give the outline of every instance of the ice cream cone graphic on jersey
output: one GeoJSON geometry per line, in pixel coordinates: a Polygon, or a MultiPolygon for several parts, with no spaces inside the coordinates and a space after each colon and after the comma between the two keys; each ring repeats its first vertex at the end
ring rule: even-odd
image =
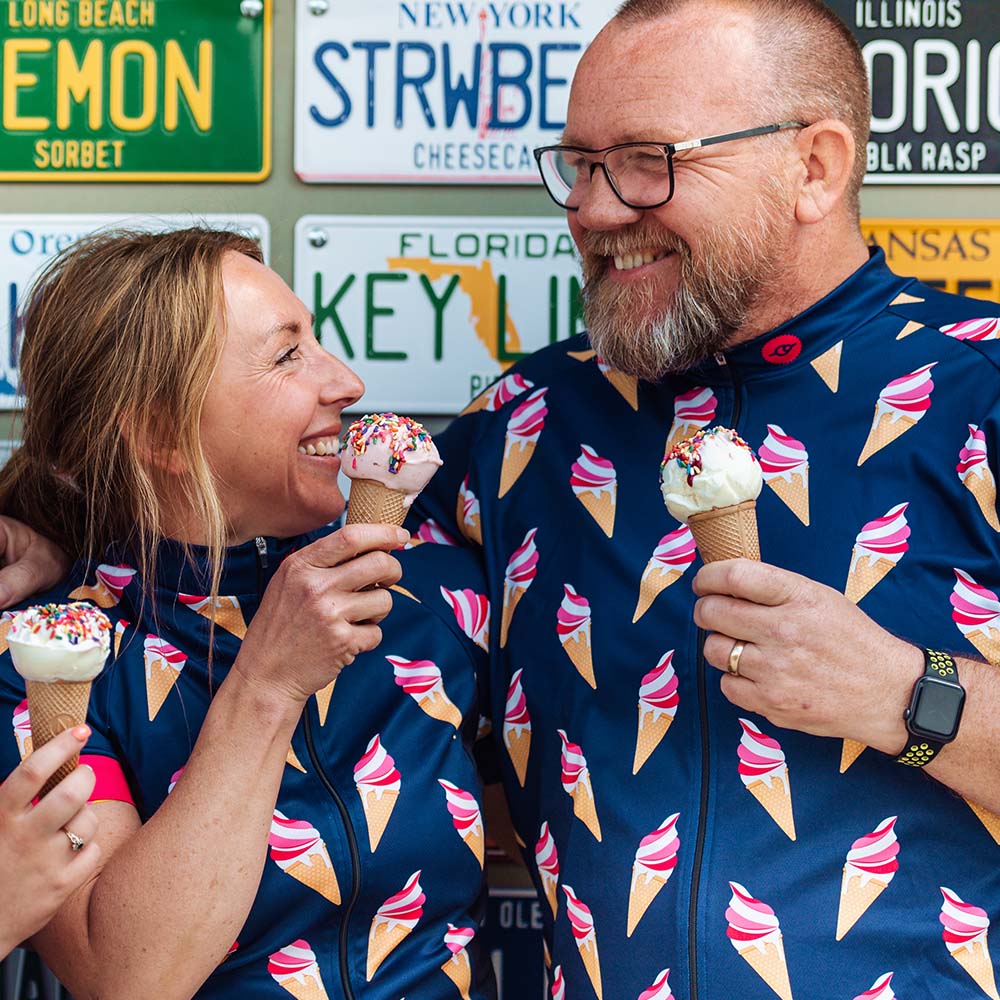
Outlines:
{"type": "Polygon", "coordinates": [[[586,444],[581,444],[581,454],[572,465],[570,481],[570,485],[575,496],[587,510],[608,538],[612,537],[614,529],[617,495],[616,471],[612,463],[586,444]]]}
{"type": "Polygon", "coordinates": [[[451,815],[453,824],[460,837],[472,853],[481,869],[484,865],[484,829],[480,808],[474,796],[468,792],[443,779],[437,781],[445,792],[448,811],[451,815]]]}
{"type": "Polygon", "coordinates": [[[553,921],[557,917],[558,905],[558,883],[560,871],[556,846],[547,822],[542,822],[539,838],[535,846],[535,860],[545,896],[552,911],[553,921]]]}
{"type": "Polygon", "coordinates": [[[9,647],[7,640],[8,633],[10,632],[15,614],[14,612],[7,611],[0,614],[0,654],[6,652],[9,647]]]}
{"type": "Polygon", "coordinates": [[[213,600],[211,597],[181,594],[177,595],[179,601],[223,629],[241,639],[245,637],[246,625],[238,598],[231,596],[221,596],[213,600]]]}
{"type": "Polygon", "coordinates": [[[718,403],[717,398],[709,388],[699,386],[677,396],[674,401],[674,418],[665,444],[664,453],[672,449],[677,443],[715,422],[718,403]]]}
{"type": "Polygon", "coordinates": [[[976,803],[966,798],[966,802],[986,829],[995,842],[1000,846],[1000,815],[999,815],[988,810],[976,803]]]}
{"type": "Polygon", "coordinates": [[[638,411],[638,381],[636,377],[617,370],[608,365],[599,355],[595,355],[599,370],[606,379],[619,393],[634,411],[638,411]]]}
{"type": "Polygon", "coordinates": [[[831,392],[837,393],[839,386],[840,369],[843,343],[842,340],[812,361],[811,365],[820,376],[831,392]]]}
{"type": "Polygon", "coordinates": [[[969,436],[959,455],[959,460],[956,470],[962,482],[975,499],[983,516],[994,531],[1000,531],[1000,526],[996,506],[996,482],[988,462],[985,434],[977,425],[969,424],[969,436]]]}
{"type": "Polygon", "coordinates": [[[524,471],[533,455],[548,412],[545,406],[546,387],[533,391],[514,411],[507,425],[499,488],[498,499],[504,497],[524,471]]]}
{"type": "Polygon", "coordinates": [[[114,627],[113,645],[114,657],[117,659],[120,653],[121,645],[126,630],[131,623],[124,620],[119,620],[114,627]]]}
{"type": "Polygon", "coordinates": [[[598,1000],[603,1000],[603,996],[600,964],[594,923],[591,911],[576,895],[571,886],[563,885],[563,890],[567,897],[567,912],[571,925],[573,937],[593,988],[598,1000]]]}
{"type": "Polygon", "coordinates": [[[943,899],[939,920],[944,927],[942,937],[951,956],[974,981],[982,992],[993,1000],[999,1000],[993,964],[988,945],[989,918],[985,910],[963,901],[952,889],[940,887],[943,899]]]}
{"type": "Polygon", "coordinates": [[[802,442],[786,434],[778,425],[767,425],[768,435],[757,453],[764,481],[805,526],[809,526],[809,456],[802,442]]]}
{"type": "Polygon", "coordinates": [[[674,651],[670,650],[660,660],[656,667],[642,678],[639,692],[637,737],[633,765],[633,774],[637,774],[664,737],[672,724],[679,703],[678,682],[672,661],[674,651]]]}
{"type": "Polygon", "coordinates": [[[931,405],[931,396],[934,386],[930,373],[936,361],[892,381],[882,390],[876,403],[874,417],[869,434],[858,460],[858,466],[863,465],[872,456],[896,440],[913,427],[924,417],[931,405]]]}
{"type": "Polygon", "coordinates": [[[854,1000],[898,1000],[894,991],[891,986],[891,982],[894,972],[889,972],[878,977],[871,987],[867,990],[855,997],[854,1000]]]}
{"type": "Polygon", "coordinates": [[[410,541],[403,548],[410,549],[423,544],[433,544],[454,546],[458,544],[432,517],[421,522],[417,529],[412,533],[410,541]]]}
{"type": "Polygon", "coordinates": [[[412,931],[423,915],[423,905],[426,900],[419,881],[421,871],[416,871],[407,881],[402,890],[387,899],[377,911],[371,925],[368,939],[367,978],[370,982],[384,961],[412,931]]]}
{"type": "Polygon", "coordinates": [[[668,982],[668,978],[671,970],[668,968],[659,972],[651,985],[639,995],[638,1000],[675,1000],[674,996],[668,982]]]}
{"type": "Polygon", "coordinates": [[[286,757],[286,763],[303,773],[306,773],[306,769],[301,763],[292,745],[290,743],[286,757]]]}
{"type": "Polygon", "coordinates": [[[148,715],[149,721],[153,721],[176,683],[186,662],[187,656],[178,649],[157,636],[148,634],[144,642],[144,654],[148,715]]]}
{"type": "Polygon", "coordinates": [[[679,814],[675,813],[667,818],[659,828],[642,839],[634,859],[630,888],[627,927],[627,936],[631,937],[636,927],[653,901],[672,875],[677,862],[677,853],[680,843],[676,830],[676,824],[679,814]]]}
{"type": "Polygon", "coordinates": [[[522,670],[518,670],[513,676],[508,689],[503,728],[503,741],[509,755],[520,785],[524,787],[531,742],[531,722],[522,685],[522,670]]]}
{"type": "Polygon", "coordinates": [[[326,846],[319,832],[306,821],[290,819],[279,811],[274,810],[269,838],[270,858],[288,875],[317,892],[335,905],[341,904],[341,894],[335,871],[326,846]]]}
{"type": "Polygon", "coordinates": [[[316,959],[316,955],[305,940],[298,940],[269,956],[268,971],[276,982],[297,1000],[329,1000],[316,959]]]}
{"type": "Polygon", "coordinates": [[[741,957],[781,1000],[793,1000],[779,922],[772,908],[754,897],[741,884],[730,881],[732,896],[725,915],[729,924],[727,932],[730,942],[741,957]]]}
{"type": "Polygon", "coordinates": [[[963,340],[980,341],[995,340],[1000,338],[1000,317],[986,317],[966,320],[952,324],[945,324],[940,327],[940,332],[954,339],[963,340]]]}
{"type": "Polygon", "coordinates": [[[565,731],[558,730],[562,743],[561,763],[563,788],[573,801],[575,815],[585,824],[597,841],[601,842],[602,836],[596,808],[589,770],[580,746],[570,741],[565,731]]]}
{"type": "Polygon", "coordinates": [[[633,617],[633,623],[638,622],[649,609],[660,593],[680,579],[695,560],[696,552],[695,540],[689,527],[685,525],[660,539],[659,543],[647,563],[640,580],[638,601],[633,617]]]}
{"type": "Polygon", "coordinates": [[[952,619],[963,635],[985,659],[994,664],[1000,664],[1000,600],[994,592],[979,584],[970,574],[956,567],[955,572],[957,580],[950,599],[953,608],[952,619]]]}
{"type": "Polygon", "coordinates": [[[485,650],[489,650],[490,603],[485,595],[478,594],[468,588],[451,591],[442,586],[440,590],[442,596],[451,608],[459,626],[470,639],[485,650]]]}
{"type": "Polygon", "coordinates": [[[103,608],[109,608],[117,605],[121,598],[123,590],[131,581],[137,571],[123,564],[117,565],[102,564],[98,566],[95,572],[95,583],[91,585],[83,585],[70,592],[69,597],[74,600],[89,600],[103,608]]]}
{"type": "Polygon", "coordinates": [[[500,643],[501,648],[505,646],[511,621],[519,603],[536,576],[539,556],[534,541],[538,529],[533,528],[528,531],[522,543],[511,556],[506,568],[505,576],[500,643]]]}
{"type": "Polygon", "coordinates": [[[463,1000],[470,1000],[472,970],[467,948],[475,936],[475,929],[471,927],[459,927],[449,922],[447,932],[444,937],[444,943],[450,955],[446,962],[441,966],[442,970],[454,984],[463,1000]]]}
{"type": "Polygon", "coordinates": [[[424,713],[433,718],[451,725],[457,730],[461,728],[462,720],[461,712],[449,699],[444,688],[440,669],[430,660],[410,660],[397,656],[390,656],[385,658],[393,667],[396,684],[409,694],[424,713]]]}
{"type": "Polygon", "coordinates": [[[392,758],[381,745],[380,737],[377,733],[369,743],[364,754],[354,767],[354,778],[365,814],[371,852],[375,852],[391,817],[401,789],[401,777],[392,758]]]}
{"type": "Polygon", "coordinates": [[[517,373],[513,373],[498,380],[481,393],[461,411],[461,415],[482,411],[494,412],[500,409],[516,397],[533,388],[533,383],[517,373]]]}
{"type": "Polygon", "coordinates": [[[319,721],[321,726],[325,725],[336,683],[336,678],[322,688],[315,692],[319,721]]]}
{"type": "Polygon", "coordinates": [[[557,613],[556,630],[561,644],[579,674],[594,690],[597,686],[593,665],[591,631],[591,612],[589,602],[575,591],[569,584],[565,584],[563,600],[557,613]]]}
{"type": "MultiPolygon", "coordinates": [[[[562,966],[556,966],[552,971],[552,976],[550,992],[551,1000],[566,1000],[565,981],[562,972],[562,966]]],[[[543,942],[547,954],[547,945],[543,941],[543,942]]]]}
{"type": "Polygon", "coordinates": [[[845,773],[866,748],[864,744],[851,739],[844,739],[842,745],[841,760],[839,768],[839,773],[845,773]]]}
{"type": "Polygon", "coordinates": [[[739,721],[743,731],[737,753],[739,758],[738,771],[744,785],[786,835],[794,841],[796,837],[788,770],[784,754],[778,741],[766,735],[751,721],[741,717],[739,721]]]}
{"type": "Polygon", "coordinates": [[[855,540],[845,592],[848,599],[857,604],[893,570],[908,550],[908,541],[911,531],[905,516],[908,503],[900,503],[889,510],[885,515],[865,524],[855,540]]]}
{"type": "Polygon", "coordinates": [[[841,940],[888,886],[899,867],[897,858],[899,846],[894,830],[897,817],[893,816],[882,821],[875,830],[855,841],[847,855],[843,871],[836,934],[836,940],[841,940]]]}
{"type": "Polygon", "coordinates": [[[27,697],[18,703],[14,710],[12,719],[14,736],[17,744],[20,760],[22,761],[32,753],[33,747],[29,711],[27,697]]]}
{"type": "Polygon", "coordinates": [[[457,506],[457,523],[462,534],[466,539],[482,546],[481,519],[481,513],[479,500],[469,485],[469,476],[467,475],[463,481],[458,493],[457,506]]]}

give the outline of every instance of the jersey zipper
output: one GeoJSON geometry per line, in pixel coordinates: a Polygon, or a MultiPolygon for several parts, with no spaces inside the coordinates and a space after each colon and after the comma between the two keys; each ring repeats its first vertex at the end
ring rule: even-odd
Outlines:
{"type": "MultiPolygon", "coordinates": [[[[688,948],[690,1000],[698,1000],[699,990],[697,965],[698,951],[697,934],[700,886],[707,821],[707,812],[709,796],[711,759],[707,696],[707,674],[708,666],[704,658],[704,645],[706,633],[700,628],[697,634],[697,679],[701,736],[701,781],[698,825],[691,880],[691,891],[689,905],[689,944],[688,948]]],[[[741,387],[722,353],[714,355],[718,366],[725,369],[730,379],[733,393],[732,429],[739,433],[738,426],[742,410],[741,387]]]]}

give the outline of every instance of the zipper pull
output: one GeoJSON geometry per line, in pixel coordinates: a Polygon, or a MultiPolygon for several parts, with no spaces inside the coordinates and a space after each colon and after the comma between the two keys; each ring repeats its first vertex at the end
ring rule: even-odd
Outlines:
{"type": "Polygon", "coordinates": [[[266,540],[262,537],[258,535],[255,539],[255,543],[258,555],[262,568],[268,568],[268,558],[266,540]]]}
{"type": "Polygon", "coordinates": [[[719,367],[727,367],[728,363],[724,354],[720,352],[714,353],[714,359],[719,367]]]}

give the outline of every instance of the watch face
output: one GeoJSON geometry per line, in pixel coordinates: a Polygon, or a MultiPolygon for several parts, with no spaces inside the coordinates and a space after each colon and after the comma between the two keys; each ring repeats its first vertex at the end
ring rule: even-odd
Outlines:
{"type": "Polygon", "coordinates": [[[909,722],[911,732],[922,737],[944,742],[952,740],[957,733],[965,698],[965,691],[961,686],[929,677],[923,677],[918,685],[909,722]]]}

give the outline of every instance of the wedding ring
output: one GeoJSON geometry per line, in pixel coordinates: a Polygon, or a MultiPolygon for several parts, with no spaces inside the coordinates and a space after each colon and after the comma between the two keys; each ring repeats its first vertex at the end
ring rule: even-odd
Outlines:
{"type": "Polygon", "coordinates": [[[740,659],[744,651],[746,644],[741,641],[736,641],[730,653],[728,661],[728,671],[731,676],[741,676],[739,672],[739,665],[740,659]]]}
{"type": "Polygon", "coordinates": [[[72,850],[75,853],[81,851],[85,846],[85,841],[71,831],[64,828],[63,830],[70,842],[72,850]]]}

